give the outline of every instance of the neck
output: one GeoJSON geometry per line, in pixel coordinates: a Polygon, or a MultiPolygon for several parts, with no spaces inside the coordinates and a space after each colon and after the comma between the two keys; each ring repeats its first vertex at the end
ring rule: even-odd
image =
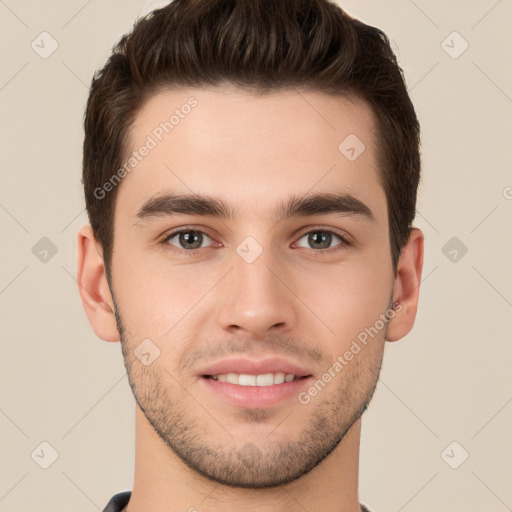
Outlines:
{"type": "Polygon", "coordinates": [[[125,512],[176,512],[181,511],[200,512],[206,510],[210,512],[237,512],[241,509],[253,512],[302,512],[306,510],[327,510],[339,512],[361,512],[358,497],[359,450],[360,443],[361,419],[355,422],[335,450],[315,468],[305,475],[289,484],[267,489],[248,489],[226,486],[217,482],[211,481],[192,470],[168,448],[156,433],[140,409],[136,405],[136,443],[134,484],[131,498],[125,512]]]}

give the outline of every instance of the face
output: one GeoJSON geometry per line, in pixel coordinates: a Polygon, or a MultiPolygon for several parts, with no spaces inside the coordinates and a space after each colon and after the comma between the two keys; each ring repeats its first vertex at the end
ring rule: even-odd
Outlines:
{"type": "Polygon", "coordinates": [[[390,252],[386,196],[380,184],[376,159],[376,133],[371,111],[363,102],[348,98],[335,98],[312,92],[281,92],[258,97],[230,88],[159,93],[150,98],[139,113],[130,135],[131,151],[139,151],[140,159],[118,186],[115,213],[112,264],[112,291],[129,381],[140,409],[168,448],[194,470],[208,478],[231,486],[268,487],[293,481],[311,470],[333,451],[366,408],[374,392],[381,365],[394,278],[390,252]],[[164,124],[175,113],[171,128],[164,124]]]}

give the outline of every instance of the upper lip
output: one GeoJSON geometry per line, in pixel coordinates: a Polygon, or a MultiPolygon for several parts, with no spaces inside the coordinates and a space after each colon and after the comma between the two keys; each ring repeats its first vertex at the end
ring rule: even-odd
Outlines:
{"type": "Polygon", "coordinates": [[[272,357],[260,360],[253,360],[245,358],[238,358],[222,360],[205,367],[198,372],[201,376],[209,375],[212,376],[221,374],[234,373],[241,374],[258,375],[270,373],[278,373],[293,374],[300,377],[311,376],[311,372],[306,369],[302,368],[291,362],[284,359],[272,357]]]}

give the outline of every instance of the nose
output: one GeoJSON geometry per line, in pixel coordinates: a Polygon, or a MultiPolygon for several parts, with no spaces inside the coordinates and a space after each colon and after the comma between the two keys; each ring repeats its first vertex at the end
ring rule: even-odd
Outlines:
{"type": "Polygon", "coordinates": [[[277,260],[267,256],[266,251],[251,263],[245,261],[236,254],[233,259],[234,268],[228,273],[226,286],[220,292],[223,297],[219,296],[218,319],[220,327],[231,334],[244,335],[262,339],[270,334],[284,333],[294,328],[297,318],[297,304],[298,300],[293,293],[293,287],[289,274],[276,263],[277,260]]]}

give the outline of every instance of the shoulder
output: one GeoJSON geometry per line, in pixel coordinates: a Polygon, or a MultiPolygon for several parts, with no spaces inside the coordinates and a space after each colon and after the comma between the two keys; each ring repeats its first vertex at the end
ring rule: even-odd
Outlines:
{"type": "Polygon", "coordinates": [[[112,497],[103,511],[104,512],[121,512],[125,508],[129,501],[131,496],[131,491],[126,491],[116,494],[112,497]]]}

